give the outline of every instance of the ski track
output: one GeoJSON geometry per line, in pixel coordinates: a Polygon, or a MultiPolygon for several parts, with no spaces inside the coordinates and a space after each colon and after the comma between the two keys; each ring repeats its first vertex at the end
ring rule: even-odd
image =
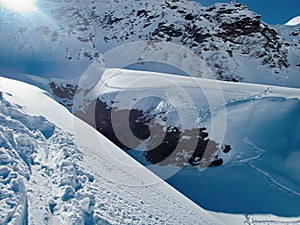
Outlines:
{"type": "MultiPolygon", "coordinates": [[[[88,190],[94,178],[92,175],[85,173],[77,166],[78,161],[82,160],[82,155],[73,142],[71,135],[64,132],[57,127],[52,136],[47,139],[40,131],[41,125],[38,117],[34,117],[23,114],[23,123],[13,118],[17,113],[19,120],[23,112],[17,107],[0,98],[0,158],[1,162],[0,173],[1,196],[0,203],[0,224],[83,224],[91,220],[96,224],[110,224],[102,216],[103,212],[93,215],[94,211],[92,210],[94,202],[93,197],[88,190]],[[26,128],[26,123],[37,123],[30,129],[26,128]]],[[[94,187],[95,193],[99,195],[96,187],[94,187]]],[[[51,129],[52,124],[48,123],[51,129]]]]}
{"type": "MultiPolygon", "coordinates": [[[[221,89],[221,87],[212,88],[208,86],[203,86],[197,83],[198,82],[194,77],[195,81],[190,86],[186,85],[180,85],[180,88],[186,91],[190,94],[196,95],[194,94],[199,92],[199,88],[209,92],[213,92],[213,91],[217,93],[222,92],[222,96],[225,93],[236,94],[246,96],[241,98],[232,98],[219,104],[205,108],[204,109],[200,107],[200,112],[199,117],[201,118],[200,123],[204,121],[212,115],[212,114],[222,110],[225,107],[235,104],[243,103],[249,101],[263,98],[267,96],[272,93],[272,87],[266,87],[264,91],[250,93],[245,91],[237,90],[221,89]]],[[[119,84],[118,86],[109,84],[109,80],[118,76],[122,73],[118,71],[103,79],[100,79],[99,83],[108,89],[122,91],[130,92],[131,91],[135,93],[141,91],[141,92],[149,90],[153,92],[153,87],[140,87],[142,88],[134,87],[129,86],[123,87],[119,84]]],[[[175,88],[172,86],[166,86],[159,88],[155,88],[163,92],[169,89],[175,88]]]]}
{"type": "Polygon", "coordinates": [[[258,155],[249,159],[242,160],[244,161],[242,162],[246,162],[251,168],[259,173],[267,179],[271,183],[281,190],[293,195],[298,198],[300,198],[300,193],[289,188],[285,186],[272,177],[272,175],[260,168],[254,165],[252,162],[257,159],[262,157],[262,153],[263,155],[266,151],[262,149],[257,146],[252,142],[246,138],[245,137],[244,141],[247,145],[253,149],[257,150],[258,154],[258,155]]]}

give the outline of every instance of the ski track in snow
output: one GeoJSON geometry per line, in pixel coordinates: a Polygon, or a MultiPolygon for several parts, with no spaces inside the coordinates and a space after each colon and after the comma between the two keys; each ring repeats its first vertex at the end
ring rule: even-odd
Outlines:
{"type": "MultiPolygon", "coordinates": [[[[71,214],[78,215],[86,213],[80,207],[80,200],[85,198],[85,193],[79,190],[85,190],[92,176],[84,173],[77,165],[76,161],[80,159],[81,154],[72,141],[72,137],[59,129],[42,117],[30,116],[23,113],[20,108],[2,99],[0,103],[0,156],[1,164],[0,175],[2,179],[0,180],[1,190],[1,217],[0,224],[56,224],[52,219],[52,206],[58,205],[57,209],[62,209],[67,206],[69,198],[77,196],[78,202],[72,204],[77,207],[71,210],[65,217],[65,223],[70,224],[75,217],[71,219],[71,214]]],[[[60,212],[54,207],[54,215],[60,212]]],[[[76,219],[84,221],[84,216],[76,219]]],[[[88,194],[86,197],[91,198],[88,194]]]]}
{"type": "Polygon", "coordinates": [[[244,142],[248,145],[253,149],[257,150],[258,155],[249,159],[246,159],[242,161],[247,163],[251,168],[259,173],[267,179],[267,180],[278,188],[291,194],[298,198],[300,198],[300,193],[289,188],[279,182],[274,178],[273,178],[271,174],[256,166],[252,163],[255,160],[262,157],[262,153],[263,155],[266,151],[262,149],[257,146],[252,142],[246,138],[245,137],[244,142]]]}
{"type": "Polygon", "coordinates": [[[236,104],[242,103],[262,98],[266,96],[271,92],[271,88],[268,88],[262,92],[254,94],[249,95],[250,94],[248,93],[240,91],[222,90],[224,92],[240,93],[241,94],[247,95],[249,96],[242,98],[238,98],[232,99],[223,103],[224,104],[219,104],[211,108],[204,109],[200,109],[204,112],[203,115],[199,115],[201,116],[201,121],[204,121],[208,118],[214,113],[218,112],[219,111],[225,107],[227,107],[231,105],[236,104]]]}

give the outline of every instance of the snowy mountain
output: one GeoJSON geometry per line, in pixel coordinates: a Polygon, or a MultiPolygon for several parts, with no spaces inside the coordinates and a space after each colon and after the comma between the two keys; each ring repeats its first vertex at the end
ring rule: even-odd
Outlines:
{"type": "MultiPolygon", "coordinates": [[[[281,25],[277,25],[273,26],[283,38],[289,42],[293,48],[293,50],[296,55],[300,55],[300,43],[299,39],[300,33],[300,25],[291,26],[281,25]]],[[[295,65],[298,67],[299,67],[300,64],[299,63],[295,65]]]]}
{"type": "MultiPolygon", "coordinates": [[[[293,45],[287,40],[278,35],[277,31],[261,21],[260,16],[250,11],[244,6],[238,3],[218,3],[210,7],[203,7],[198,3],[184,0],[176,1],[164,1],[160,0],[150,1],[91,1],[60,1],[40,0],[37,6],[39,10],[31,15],[27,16],[4,10],[1,14],[1,47],[3,54],[1,58],[1,71],[5,74],[12,74],[27,73],[49,77],[76,77],[84,72],[91,61],[100,60],[103,54],[121,45],[141,41],[151,40],[172,42],[190,50],[203,60],[211,70],[209,77],[213,79],[239,81],[295,87],[299,87],[299,51],[295,51],[293,45]]],[[[151,55],[156,54],[156,61],[170,61],[174,52],[169,49],[162,49],[157,55],[158,46],[149,45],[145,49],[140,51],[138,58],[128,53],[123,59],[127,61],[131,56],[134,63],[146,61],[151,55]]],[[[190,68],[189,75],[198,77],[203,76],[193,64],[195,62],[187,60],[185,68],[190,68]]],[[[175,65],[180,68],[180,62],[185,60],[185,55],[180,56],[177,51],[178,61],[175,65]]],[[[127,51],[135,52],[136,45],[127,51]]],[[[107,67],[116,67],[109,63],[105,61],[107,67]]]]}
{"type": "Polygon", "coordinates": [[[73,116],[63,107],[54,101],[43,91],[33,86],[4,78],[0,78],[0,159],[0,182],[1,190],[0,209],[1,213],[0,224],[142,224],[222,224],[219,221],[154,175],[124,153],[92,128],[73,116]]]}

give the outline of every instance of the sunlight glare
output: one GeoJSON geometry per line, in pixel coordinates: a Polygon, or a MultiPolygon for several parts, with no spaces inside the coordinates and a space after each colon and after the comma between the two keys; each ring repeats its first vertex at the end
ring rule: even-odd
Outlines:
{"type": "Polygon", "coordinates": [[[24,13],[28,14],[36,11],[37,9],[36,4],[36,0],[0,0],[0,6],[6,9],[12,10],[20,13],[24,13]]]}

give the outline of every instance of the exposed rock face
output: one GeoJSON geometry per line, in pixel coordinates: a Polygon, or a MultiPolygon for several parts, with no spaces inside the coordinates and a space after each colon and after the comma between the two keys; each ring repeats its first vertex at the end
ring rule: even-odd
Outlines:
{"type": "MultiPolygon", "coordinates": [[[[17,14],[3,12],[3,19],[0,23],[1,34],[4,40],[9,41],[0,43],[1,50],[27,57],[34,55],[46,60],[62,60],[76,62],[97,60],[101,53],[123,44],[143,40],[158,40],[172,42],[186,47],[206,62],[214,74],[216,79],[231,81],[243,81],[252,82],[252,75],[258,73],[262,69],[269,78],[260,82],[273,84],[273,81],[278,80],[276,74],[300,76],[299,31],[298,27],[288,31],[276,27],[280,34],[274,29],[261,21],[259,15],[250,11],[244,6],[236,2],[216,4],[210,7],[202,7],[199,3],[183,0],[174,0],[170,1],[156,0],[150,2],[145,0],[137,1],[132,0],[124,1],[87,0],[83,1],[77,0],[40,0],[39,5],[47,16],[34,24],[23,18],[12,19],[17,14]],[[253,67],[250,73],[244,68],[249,65],[253,67]],[[291,53],[295,54],[294,60],[289,60],[291,53]],[[6,21],[17,21],[16,24],[11,24],[6,21]],[[48,22],[50,17],[53,23],[48,22]],[[254,68],[259,66],[259,70],[254,68]]],[[[193,149],[188,157],[181,161],[196,165],[203,155],[201,149],[209,147],[214,154],[217,144],[209,141],[204,130],[196,135],[187,135],[177,127],[167,127],[167,134],[160,148],[149,151],[145,154],[148,160],[153,163],[160,162],[173,152],[172,148],[177,147],[177,141],[180,136],[188,136],[197,140],[197,150],[193,149]],[[167,145],[170,146],[170,139],[174,145],[168,153],[157,153],[167,145]]],[[[97,103],[97,129],[120,147],[127,148],[118,141],[113,132],[106,103],[97,103]]],[[[149,118],[145,117],[144,112],[137,110],[131,110],[130,126],[135,136],[142,140],[149,138],[149,118]]],[[[77,86],[52,82],[49,86],[59,102],[70,109],[77,86]]],[[[128,112],[111,108],[120,114],[120,118],[128,112]]],[[[222,160],[213,158],[214,165],[220,164],[222,160]]],[[[161,129],[158,125],[157,129],[161,129]]]]}
{"type": "Polygon", "coordinates": [[[219,4],[206,8],[183,1],[160,1],[155,7],[143,9],[137,9],[129,4],[122,9],[123,17],[118,16],[120,13],[116,11],[111,11],[109,15],[109,21],[106,15],[99,15],[96,20],[96,24],[102,28],[104,38],[107,42],[122,43],[142,39],[160,40],[178,43],[189,48],[203,58],[216,75],[217,79],[235,81],[243,79],[239,70],[239,62],[236,56],[244,57],[250,60],[257,60],[261,64],[276,73],[284,69],[289,67],[288,56],[288,47],[291,45],[279,37],[276,31],[261,21],[260,16],[250,11],[244,6],[238,3],[223,4],[219,4]],[[117,30],[122,27],[123,32],[117,34],[117,30]]]}
{"type": "Polygon", "coordinates": [[[62,84],[56,83],[53,81],[49,83],[49,86],[51,90],[57,101],[61,104],[65,106],[70,110],[73,105],[73,101],[75,93],[76,93],[77,85],[69,84],[62,84]]]}
{"type": "MultiPolygon", "coordinates": [[[[93,61],[97,59],[101,53],[122,44],[142,40],[162,40],[177,43],[190,49],[205,61],[217,79],[228,81],[240,81],[253,82],[252,75],[269,77],[265,80],[254,80],[254,82],[272,84],[276,80],[276,85],[280,85],[279,76],[300,76],[300,35],[299,26],[290,27],[284,26],[271,27],[261,21],[260,16],[250,11],[244,6],[236,2],[228,3],[219,3],[209,7],[203,7],[197,3],[183,0],[177,1],[168,1],[156,0],[151,3],[147,1],[137,1],[130,0],[125,2],[113,1],[57,1],[41,0],[39,4],[55,20],[59,21],[56,26],[51,26],[42,22],[30,28],[31,24],[24,25],[17,24],[15,28],[10,28],[6,33],[24,37],[33,36],[37,40],[43,38],[48,40],[43,53],[38,46],[28,40],[23,43],[11,39],[5,45],[13,50],[34,52],[38,55],[43,54],[51,55],[55,53],[57,58],[62,57],[66,60],[75,62],[84,60],[93,61]],[[250,67],[253,71],[245,71],[250,67]],[[254,67],[259,67],[258,71],[254,67]]],[[[49,86],[59,102],[71,109],[73,96],[77,85],[68,86],[53,82],[49,86]]],[[[0,24],[0,28],[5,29],[5,19],[0,24]]],[[[16,15],[7,14],[7,20],[16,15]]],[[[283,85],[289,85],[284,77],[283,85]]],[[[296,86],[298,82],[292,82],[292,86],[296,86]]]]}
{"type": "MultiPolygon", "coordinates": [[[[141,144],[147,139],[146,149],[139,149],[143,151],[145,159],[152,164],[169,165],[176,165],[182,167],[189,165],[195,166],[199,165],[203,167],[214,166],[218,166],[222,165],[223,161],[218,155],[220,150],[219,144],[209,139],[205,128],[190,130],[182,130],[178,127],[166,127],[159,124],[150,122],[156,115],[137,109],[126,110],[115,107],[110,103],[98,99],[96,104],[95,115],[95,119],[96,129],[109,139],[119,147],[125,150],[132,150],[119,140],[128,137],[128,133],[124,132],[119,132],[121,130],[129,123],[130,131],[137,139],[137,141],[132,140],[130,144],[138,149],[141,144]],[[114,122],[118,124],[118,133],[124,137],[117,137],[112,124],[112,112],[116,121],[114,122]],[[150,137],[150,130],[155,131],[155,135],[150,137]],[[162,141],[160,143],[160,137],[164,137],[162,141]],[[197,143],[194,147],[192,143],[197,143]],[[129,121],[127,116],[129,113],[129,121]]],[[[226,153],[230,151],[230,147],[228,144],[226,148],[226,153]]]]}

